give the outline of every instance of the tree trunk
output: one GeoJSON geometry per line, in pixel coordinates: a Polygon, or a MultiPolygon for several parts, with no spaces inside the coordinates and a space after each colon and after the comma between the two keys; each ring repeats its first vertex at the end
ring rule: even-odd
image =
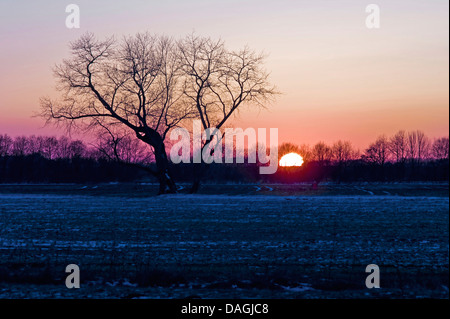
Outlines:
{"type": "MultiPolygon", "coordinates": [[[[189,192],[190,194],[194,194],[197,193],[200,187],[200,183],[203,177],[204,173],[209,165],[204,162],[202,157],[203,151],[212,141],[213,140],[207,140],[201,149],[201,162],[199,163],[195,163],[193,167],[194,171],[194,174],[193,183],[189,192]]],[[[212,148],[210,154],[210,156],[214,156],[214,148],[212,148]]]]}
{"type": "Polygon", "coordinates": [[[177,188],[175,182],[172,177],[173,175],[171,171],[163,140],[160,135],[156,131],[152,130],[148,130],[144,136],[143,140],[149,144],[154,147],[155,156],[157,171],[157,177],[160,185],[158,195],[162,194],[171,193],[177,193],[177,188]]]}
{"type": "Polygon", "coordinates": [[[166,153],[164,144],[161,141],[161,145],[155,148],[155,151],[156,167],[157,165],[159,184],[160,182],[159,194],[172,193],[176,193],[177,191],[176,185],[172,177],[172,174],[169,165],[168,159],[166,153]]]}

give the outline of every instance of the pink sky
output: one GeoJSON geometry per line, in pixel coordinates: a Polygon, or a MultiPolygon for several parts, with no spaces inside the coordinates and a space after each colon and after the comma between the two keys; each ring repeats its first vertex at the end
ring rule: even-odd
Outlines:
{"type": "Polygon", "coordinates": [[[31,117],[39,109],[39,96],[55,96],[51,67],[68,55],[68,43],[89,30],[99,36],[115,35],[120,36],[148,30],[154,32],[179,37],[191,32],[223,39],[229,47],[237,49],[245,45],[268,54],[266,67],[271,73],[271,80],[283,94],[268,109],[257,112],[245,110],[233,122],[234,126],[247,127],[278,127],[280,142],[306,143],[313,144],[321,140],[330,143],[339,139],[350,140],[357,147],[363,148],[382,133],[390,135],[401,129],[409,130],[421,129],[430,137],[448,136],[449,124],[449,82],[448,1],[376,1],[381,10],[381,29],[367,29],[365,24],[367,2],[360,1],[244,1],[164,1],[75,1],[81,12],[81,29],[65,28],[65,3],[47,0],[39,1],[17,1],[5,0],[0,3],[0,134],[21,135],[61,135],[61,131],[51,127],[42,128],[44,120],[31,117]]]}

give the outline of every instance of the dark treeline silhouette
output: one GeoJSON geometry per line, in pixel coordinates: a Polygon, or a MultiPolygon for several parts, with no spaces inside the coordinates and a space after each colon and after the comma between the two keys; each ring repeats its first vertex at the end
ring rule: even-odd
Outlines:
{"type": "MultiPolygon", "coordinates": [[[[204,177],[205,181],[221,183],[225,182],[238,183],[270,182],[283,183],[322,181],[346,182],[379,181],[389,182],[400,181],[449,181],[449,137],[442,137],[432,141],[420,131],[407,132],[400,131],[391,137],[381,136],[362,152],[355,150],[349,141],[338,141],[331,145],[319,142],[313,146],[285,143],[279,146],[279,158],[288,153],[295,152],[303,156],[305,163],[300,167],[280,167],[274,175],[260,175],[258,164],[211,164],[204,177]]],[[[0,134],[0,183],[73,183],[128,182],[140,180],[151,180],[157,183],[157,179],[142,168],[154,168],[154,160],[142,145],[129,142],[114,145],[114,152],[121,152],[123,160],[119,161],[111,154],[112,150],[111,146],[101,142],[96,146],[87,146],[83,141],[77,140],[73,141],[66,137],[21,136],[13,138],[0,134]]],[[[195,178],[195,171],[192,164],[172,164],[174,178],[180,182],[192,182],[195,178]]]]}
{"type": "Polygon", "coordinates": [[[124,166],[119,163],[105,160],[104,159],[96,160],[87,158],[59,159],[50,160],[41,156],[40,154],[35,154],[31,155],[19,155],[4,157],[0,157],[0,183],[83,183],[90,182],[94,183],[109,182],[129,182],[137,180],[143,176],[143,172],[139,170],[124,166]]]}
{"type": "Polygon", "coordinates": [[[79,140],[72,141],[64,135],[58,139],[54,137],[32,136],[19,136],[13,139],[7,135],[0,135],[0,183],[61,183],[106,182],[117,181],[126,182],[133,181],[142,177],[145,173],[135,168],[125,166],[117,161],[111,161],[99,147],[87,147],[85,143],[79,140]]]}
{"type": "Polygon", "coordinates": [[[429,139],[421,130],[407,132],[401,129],[391,137],[381,135],[362,152],[353,148],[351,142],[339,140],[330,146],[321,141],[311,147],[307,145],[297,146],[290,143],[282,144],[279,149],[280,159],[285,153],[294,152],[301,154],[305,160],[305,164],[298,168],[279,168],[275,176],[267,176],[264,180],[298,182],[331,180],[337,182],[384,181],[388,182],[399,181],[449,181],[449,137],[443,137],[433,140],[429,139]]]}

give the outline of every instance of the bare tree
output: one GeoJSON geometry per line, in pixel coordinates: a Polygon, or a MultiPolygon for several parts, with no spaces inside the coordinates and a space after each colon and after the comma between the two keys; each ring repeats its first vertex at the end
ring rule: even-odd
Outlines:
{"type": "Polygon", "coordinates": [[[312,159],[320,163],[321,165],[331,160],[332,156],[332,151],[330,147],[323,142],[317,142],[319,143],[315,144],[312,150],[312,159]]]}
{"type": "Polygon", "coordinates": [[[32,136],[27,137],[27,141],[28,140],[26,153],[29,154],[39,154],[41,153],[41,149],[42,143],[43,138],[40,136],[30,135],[32,136]]]}
{"type": "Polygon", "coordinates": [[[428,138],[425,134],[425,133],[419,130],[416,131],[417,139],[417,158],[419,162],[420,162],[427,158],[429,154],[430,146],[430,142],[428,138]]]}
{"type": "Polygon", "coordinates": [[[416,131],[412,131],[408,133],[408,144],[407,151],[408,157],[412,163],[419,162],[419,163],[425,159],[426,159],[429,153],[430,146],[430,142],[423,131],[417,130],[416,131]]]}
{"type": "Polygon", "coordinates": [[[69,147],[71,142],[69,138],[68,137],[63,135],[63,136],[60,137],[57,142],[57,153],[56,157],[59,158],[70,158],[70,152],[69,147]]]}
{"type": "Polygon", "coordinates": [[[286,154],[291,153],[297,153],[301,155],[299,146],[295,145],[296,144],[286,142],[281,144],[278,149],[278,154],[279,158],[280,158],[286,154]]]}
{"type": "Polygon", "coordinates": [[[0,135],[0,156],[6,156],[10,154],[12,150],[13,142],[12,138],[6,134],[2,135],[0,135]]]}
{"type": "Polygon", "coordinates": [[[97,139],[98,142],[97,149],[110,160],[114,160],[126,164],[133,164],[133,166],[138,166],[142,168],[141,165],[146,165],[151,163],[154,159],[153,152],[149,151],[147,145],[138,139],[133,138],[131,134],[125,130],[121,129],[120,127],[116,127],[114,131],[110,128],[105,128],[99,135],[97,139]]]}
{"type": "Polygon", "coordinates": [[[14,139],[12,147],[12,154],[16,156],[19,156],[28,155],[28,151],[27,153],[29,143],[27,137],[23,136],[18,136],[14,139]]]}
{"type": "Polygon", "coordinates": [[[445,159],[449,159],[449,138],[447,137],[443,137],[435,140],[432,146],[432,153],[434,158],[438,160],[445,159]]]}
{"type": "Polygon", "coordinates": [[[311,161],[312,157],[311,147],[307,144],[301,144],[299,147],[299,153],[303,158],[304,162],[308,162],[311,161]]]}
{"type": "MultiPolygon", "coordinates": [[[[64,61],[54,69],[62,96],[58,102],[45,98],[41,100],[41,115],[49,122],[61,123],[69,130],[74,128],[88,131],[103,132],[109,135],[127,130],[126,135],[110,136],[112,140],[119,141],[124,136],[133,136],[151,147],[155,158],[157,170],[153,172],[158,178],[160,183],[160,193],[177,191],[166,153],[165,138],[170,130],[188,119],[196,118],[201,120],[203,129],[214,128],[220,129],[237,109],[245,105],[263,106],[276,92],[268,81],[268,74],[262,68],[264,56],[258,55],[246,48],[240,51],[231,51],[226,49],[222,41],[214,41],[209,38],[202,38],[191,35],[177,42],[163,36],[153,36],[146,33],[118,41],[112,38],[100,42],[91,34],[87,34],[71,44],[71,58],[64,61]]],[[[202,150],[210,144],[210,138],[202,146],[202,150]]]]}
{"type": "Polygon", "coordinates": [[[84,157],[87,151],[87,148],[83,141],[79,140],[74,140],[69,143],[68,150],[68,157],[69,159],[78,158],[84,157]]]}
{"type": "Polygon", "coordinates": [[[383,136],[379,136],[375,142],[370,144],[368,148],[366,150],[364,156],[363,154],[363,159],[367,160],[369,162],[377,164],[383,167],[386,162],[387,162],[388,158],[388,141],[385,135],[381,135],[383,136]]]}
{"type": "Polygon", "coordinates": [[[41,151],[43,156],[46,158],[51,159],[58,157],[58,140],[54,137],[45,137],[43,143],[41,151]]]}
{"type": "Polygon", "coordinates": [[[390,152],[393,156],[395,159],[397,163],[403,163],[406,161],[407,153],[407,142],[408,144],[407,136],[406,132],[404,130],[400,130],[393,136],[389,139],[389,143],[388,146],[390,152]]]}
{"type": "MultiPolygon", "coordinates": [[[[185,76],[184,94],[192,104],[196,113],[196,118],[200,120],[204,130],[215,128],[220,129],[238,109],[246,105],[256,107],[264,107],[276,93],[275,87],[271,85],[268,79],[268,74],[263,68],[265,56],[257,53],[247,48],[237,51],[228,50],[221,40],[215,41],[209,38],[191,35],[178,42],[182,69],[185,76]]],[[[199,186],[201,174],[204,166],[200,164],[195,166],[197,169],[193,186],[190,192],[196,192],[199,186]]],[[[212,138],[207,138],[202,145],[201,152],[210,146],[212,138]]],[[[211,147],[211,157],[215,147],[211,147]]]]}
{"type": "Polygon", "coordinates": [[[339,164],[337,165],[342,165],[355,158],[355,152],[353,149],[351,142],[347,141],[343,141],[339,140],[340,141],[335,142],[332,147],[332,156],[334,160],[339,164]]]}
{"type": "Polygon", "coordinates": [[[409,160],[413,163],[414,163],[417,155],[417,132],[415,131],[413,131],[408,133],[408,137],[407,152],[409,160]]]}
{"type": "Polygon", "coordinates": [[[91,34],[87,34],[71,44],[71,58],[64,61],[56,67],[54,73],[58,83],[58,88],[62,93],[62,97],[58,102],[45,98],[41,98],[41,114],[47,121],[62,124],[69,130],[74,128],[89,131],[96,131],[111,127],[120,126],[126,129],[138,139],[150,146],[154,151],[157,170],[155,174],[158,178],[160,185],[159,193],[176,192],[176,186],[171,174],[164,143],[165,135],[183,120],[191,115],[191,107],[182,99],[183,91],[177,48],[171,39],[160,36],[154,36],[147,33],[125,38],[120,42],[112,38],[100,41],[91,34]]]}

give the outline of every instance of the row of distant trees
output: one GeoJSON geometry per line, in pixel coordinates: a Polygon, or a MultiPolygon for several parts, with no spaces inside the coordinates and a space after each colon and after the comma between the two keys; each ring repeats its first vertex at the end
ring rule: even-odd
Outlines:
{"type": "Polygon", "coordinates": [[[290,143],[282,144],[279,149],[279,156],[291,152],[297,152],[303,156],[305,163],[301,169],[295,171],[282,169],[273,177],[263,177],[267,181],[284,181],[297,182],[314,180],[319,181],[327,180],[338,181],[417,181],[449,181],[449,137],[443,137],[432,139],[428,137],[421,130],[409,131],[401,130],[391,136],[381,135],[366,148],[362,151],[353,147],[351,142],[340,140],[330,145],[323,142],[319,142],[312,146],[306,145],[297,146],[290,143]]]}
{"type": "Polygon", "coordinates": [[[319,142],[311,147],[305,144],[298,146],[291,143],[285,143],[280,146],[279,151],[280,156],[290,152],[294,152],[298,153],[304,158],[305,162],[315,162],[324,163],[328,162],[343,163],[360,159],[369,163],[373,163],[383,165],[388,162],[401,163],[408,162],[421,162],[429,160],[436,160],[449,159],[449,137],[443,137],[432,140],[419,130],[407,132],[402,130],[391,136],[381,135],[362,152],[358,149],[355,149],[350,141],[344,141],[340,140],[330,145],[323,142],[319,142]]]}
{"type": "Polygon", "coordinates": [[[18,136],[13,138],[5,134],[0,134],[0,157],[11,156],[18,156],[39,155],[49,160],[82,158],[86,159],[101,160],[99,159],[117,161],[118,157],[122,163],[133,163],[145,165],[151,162],[153,158],[152,154],[147,147],[135,139],[126,138],[120,139],[107,139],[102,136],[98,137],[98,142],[91,144],[87,144],[80,140],[72,140],[65,136],[57,138],[53,136],[18,136]]]}
{"type": "MultiPolygon", "coordinates": [[[[89,145],[80,140],[72,140],[65,136],[58,138],[51,136],[20,136],[13,138],[5,134],[0,134],[0,183],[79,183],[92,182],[96,183],[103,182],[130,182],[145,177],[146,173],[137,167],[128,166],[118,161],[113,159],[113,147],[104,141],[95,145],[89,145]]],[[[135,142],[126,144],[124,140],[120,143],[123,159],[137,160],[136,156],[143,153],[137,151],[135,142]]],[[[142,157],[143,161],[147,157],[142,157]]]]}
{"type": "Polygon", "coordinates": [[[40,136],[19,136],[12,138],[6,134],[4,135],[0,135],[0,156],[22,156],[34,154],[39,154],[48,159],[66,158],[85,157],[90,157],[95,155],[92,149],[88,149],[83,141],[77,140],[72,141],[68,137],[63,136],[58,139],[56,137],[40,136]]]}
{"type": "MultiPolygon", "coordinates": [[[[330,145],[320,141],[314,145],[283,143],[278,150],[279,157],[291,152],[296,152],[303,156],[305,163],[301,168],[292,170],[280,168],[276,174],[265,176],[259,175],[257,164],[210,164],[205,180],[215,181],[248,182],[256,182],[261,180],[269,182],[296,182],[332,180],[341,181],[448,180],[449,152],[449,137],[443,137],[432,140],[420,131],[400,131],[389,137],[382,135],[362,151],[355,148],[350,141],[338,141],[330,145]]],[[[20,136],[13,138],[5,134],[0,135],[0,182],[90,182],[129,181],[149,177],[148,171],[155,168],[155,162],[151,149],[145,144],[136,139],[126,137],[120,138],[110,138],[100,135],[96,143],[88,144],[80,140],[72,140],[65,136],[57,137],[47,136],[20,136]]],[[[189,182],[195,179],[196,172],[193,168],[193,164],[182,164],[172,165],[174,176],[180,181],[189,182]]]]}
{"type": "MultiPolygon", "coordinates": [[[[382,165],[388,162],[401,163],[408,162],[421,162],[429,160],[436,160],[449,159],[449,137],[443,137],[432,140],[419,130],[407,132],[402,130],[391,136],[381,135],[362,152],[358,149],[354,148],[351,142],[339,140],[329,146],[323,142],[319,142],[312,146],[305,144],[299,146],[292,143],[284,143],[280,145],[278,152],[280,157],[291,152],[295,152],[301,155],[305,162],[332,163],[343,163],[360,159],[370,163],[382,165]]],[[[146,164],[152,162],[153,157],[148,148],[132,139],[117,140],[107,139],[100,139],[98,143],[89,145],[80,140],[72,140],[65,136],[58,138],[51,136],[19,136],[12,138],[6,134],[0,135],[0,156],[21,156],[38,154],[48,159],[70,158],[112,159],[117,160],[118,157],[122,162],[146,164]]]]}

